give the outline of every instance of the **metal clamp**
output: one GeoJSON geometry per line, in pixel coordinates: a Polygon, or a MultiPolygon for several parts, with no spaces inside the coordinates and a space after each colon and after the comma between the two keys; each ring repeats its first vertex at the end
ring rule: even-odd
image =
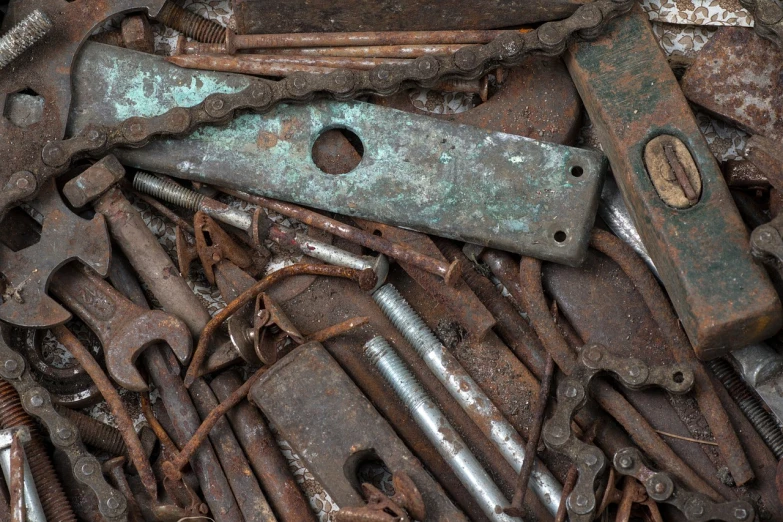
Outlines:
{"type": "Polygon", "coordinates": [[[635,448],[622,448],[614,455],[613,464],[615,468],[620,474],[634,477],[643,484],[649,497],[658,502],[662,502],[673,505],[683,513],[689,522],[704,522],[713,520],[732,522],[752,521],[755,516],[753,507],[747,501],[734,501],[719,503],[714,502],[705,495],[685,490],[676,484],[672,477],[667,472],[653,471],[644,464],[641,452],[635,448]]]}
{"type": "Polygon", "coordinates": [[[587,392],[591,379],[601,372],[611,372],[623,386],[634,390],[652,386],[664,388],[671,393],[680,394],[690,390],[694,382],[693,371],[686,367],[678,365],[662,366],[649,366],[639,359],[620,357],[611,354],[602,345],[587,345],[582,350],[573,373],[559,383],[557,391],[557,407],[552,417],[543,427],[542,438],[548,448],[570,458],[576,465],[579,474],[576,485],[565,502],[571,522],[590,522],[597,506],[593,483],[606,467],[606,457],[596,446],[580,441],[571,429],[571,422],[577,410],[583,407],[587,400],[587,392]]]}

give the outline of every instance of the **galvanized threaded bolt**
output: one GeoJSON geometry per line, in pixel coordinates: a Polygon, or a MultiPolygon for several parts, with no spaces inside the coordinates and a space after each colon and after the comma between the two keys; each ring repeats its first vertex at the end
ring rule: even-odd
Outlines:
{"type": "Polygon", "coordinates": [[[429,397],[424,389],[390,345],[381,337],[376,337],[365,343],[364,354],[378,369],[411,413],[414,419],[430,441],[453,470],[455,474],[477,502],[488,519],[499,522],[522,521],[518,518],[506,515],[502,510],[509,506],[508,502],[447,419],[442,412],[429,397]]]}
{"type": "MultiPolygon", "coordinates": [[[[525,442],[490,399],[457,360],[442,344],[418,314],[391,284],[385,284],[373,294],[373,298],[388,318],[414,348],[432,372],[482,431],[493,443],[511,466],[517,473],[521,470],[525,457],[525,442]]],[[[540,462],[536,462],[531,476],[530,487],[554,517],[557,512],[562,494],[562,487],[555,477],[540,462]]]]}
{"type": "Polygon", "coordinates": [[[206,196],[153,175],[142,171],[138,171],[135,176],[133,182],[134,189],[147,194],[171,204],[196,212],[199,211],[201,204],[206,196]]]}
{"type": "Polygon", "coordinates": [[[0,69],[5,67],[50,31],[53,27],[53,23],[45,13],[40,10],[36,9],[15,25],[5,34],[0,39],[0,69]]]}
{"type": "Polygon", "coordinates": [[[253,214],[241,210],[232,208],[225,204],[216,200],[172,182],[139,170],[134,177],[133,187],[138,191],[152,196],[174,205],[194,211],[201,211],[215,219],[244,231],[252,238],[255,238],[253,214]]]}
{"type": "Polygon", "coordinates": [[[710,360],[707,365],[724,386],[742,411],[778,460],[783,459],[783,433],[774,418],[764,408],[761,402],[728,361],[722,358],[710,360]]]}

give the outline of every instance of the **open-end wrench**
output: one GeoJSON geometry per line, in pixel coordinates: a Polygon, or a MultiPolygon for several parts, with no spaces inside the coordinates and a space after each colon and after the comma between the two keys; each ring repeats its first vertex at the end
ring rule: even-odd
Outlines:
{"type": "Polygon", "coordinates": [[[187,363],[191,355],[192,337],[187,325],[179,318],[159,310],[146,310],[133,303],[94,273],[72,266],[65,266],[53,276],[50,287],[51,292],[93,330],[103,345],[107,369],[112,378],[121,386],[131,391],[144,391],[148,389],[146,382],[134,365],[136,359],[145,348],[156,342],[163,342],[169,345],[181,363],[187,363]]]}

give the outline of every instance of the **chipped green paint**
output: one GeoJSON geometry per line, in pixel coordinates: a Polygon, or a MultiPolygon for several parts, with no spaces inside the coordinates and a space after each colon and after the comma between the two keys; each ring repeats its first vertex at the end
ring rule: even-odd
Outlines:
{"type": "MultiPolygon", "coordinates": [[[[125,165],[225,186],[348,215],[360,217],[569,264],[580,264],[585,254],[606,162],[602,154],[500,133],[496,133],[364,103],[321,101],[306,105],[278,106],[265,115],[245,114],[223,127],[203,127],[185,139],[156,141],[143,148],[116,152],[125,165]],[[313,142],[324,130],[343,127],[354,132],[364,143],[364,155],[359,165],[346,175],[323,174],[311,160],[313,142]],[[571,165],[583,167],[584,174],[577,178],[569,174],[571,165]],[[559,243],[553,238],[558,230],[566,233],[567,239],[559,243]]],[[[83,111],[102,114],[106,124],[131,115],[156,115],[188,100],[189,104],[213,92],[242,88],[244,78],[232,75],[179,69],[154,56],[131,53],[123,49],[87,46],[75,70],[75,91],[89,89],[91,97],[78,96],[73,111],[76,130],[89,122],[83,111]],[[113,70],[100,82],[88,85],[85,79],[108,67],[113,70]],[[176,78],[172,87],[165,79],[176,78]]]]}

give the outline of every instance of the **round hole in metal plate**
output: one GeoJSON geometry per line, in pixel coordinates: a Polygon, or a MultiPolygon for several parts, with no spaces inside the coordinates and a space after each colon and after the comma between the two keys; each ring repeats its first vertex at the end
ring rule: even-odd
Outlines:
{"type": "Polygon", "coordinates": [[[345,174],[354,170],[360,163],[364,154],[364,145],[356,133],[346,128],[336,128],[332,127],[322,131],[313,143],[311,154],[313,162],[323,172],[329,174],[345,174]]]}
{"type": "Polygon", "coordinates": [[[570,168],[570,173],[573,177],[577,177],[577,178],[581,177],[584,173],[584,169],[580,166],[579,165],[575,165],[570,168]]]}
{"type": "Polygon", "coordinates": [[[567,238],[567,233],[561,230],[559,230],[554,233],[554,240],[559,243],[563,243],[567,238]]]}

